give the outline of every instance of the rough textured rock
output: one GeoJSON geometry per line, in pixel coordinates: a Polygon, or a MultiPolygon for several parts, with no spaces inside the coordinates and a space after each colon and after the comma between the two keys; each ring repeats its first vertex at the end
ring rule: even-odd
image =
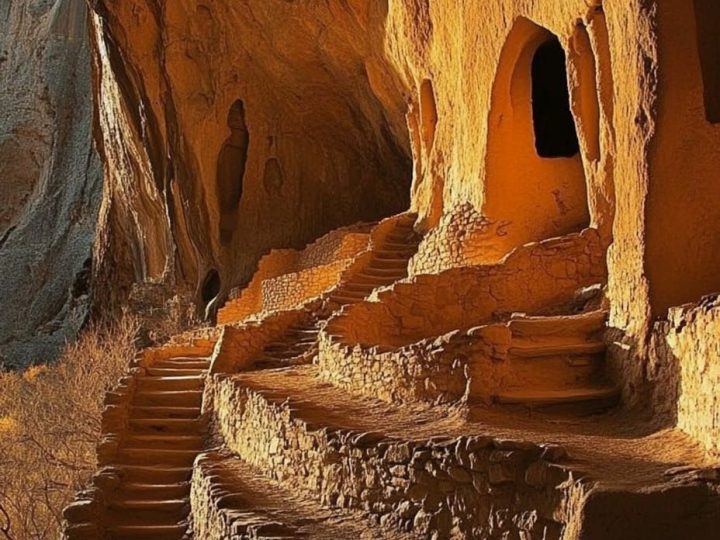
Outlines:
{"type": "Polygon", "coordinates": [[[0,5],[0,183],[0,288],[3,297],[0,315],[0,362],[11,366],[51,360],[67,339],[72,339],[86,318],[89,302],[92,247],[102,187],[102,172],[100,162],[92,144],[92,96],[90,51],[86,21],[86,3],[82,0],[35,0],[20,2],[1,0],[0,5]]]}
{"type": "Polygon", "coordinates": [[[211,269],[219,272],[221,296],[250,278],[260,256],[275,247],[299,247],[336,227],[393,214],[409,207],[410,147],[404,123],[404,101],[393,73],[385,67],[382,31],[388,8],[377,2],[217,2],[136,0],[117,2],[94,2],[95,63],[101,152],[108,166],[98,254],[99,282],[110,284],[99,297],[121,299],[132,282],[160,280],[189,284],[197,289],[201,305],[201,286],[211,269]]]}

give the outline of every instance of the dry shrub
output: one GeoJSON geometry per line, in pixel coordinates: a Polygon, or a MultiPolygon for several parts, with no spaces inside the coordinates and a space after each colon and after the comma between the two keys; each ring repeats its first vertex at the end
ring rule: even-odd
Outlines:
{"type": "Polygon", "coordinates": [[[96,461],[95,449],[99,438],[104,394],[123,375],[136,351],[137,322],[128,315],[117,321],[88,328],[76,342],[67,346],[58,362],[52,365],[32,367],[22,373],[10,372],[0,373],[0,538],[17,540],[59,538],[62,519],[62,509],[72,500],[74,493],[86,483],[95,469],[96,461]]]}

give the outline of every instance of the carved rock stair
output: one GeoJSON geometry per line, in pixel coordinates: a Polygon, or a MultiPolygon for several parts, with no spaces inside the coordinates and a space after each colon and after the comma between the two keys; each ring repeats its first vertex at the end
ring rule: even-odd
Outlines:
{"type": "Polygon", "coordinates": [[[505,405],[518,405],[534,409],[541,408],[575,407],[575,411],[587,413],[607,409],[617,404],[620,394],[620,389],[607,380],[605,365],[606,346],[603,337],[607,315],[606,311],[598,310],[578,314],[543,316],[514,315],[506,325],[510,333],[510,341],[507,361],[509,365],[507,378],[511,381],[493,397],[494,402],[505,405]]]}

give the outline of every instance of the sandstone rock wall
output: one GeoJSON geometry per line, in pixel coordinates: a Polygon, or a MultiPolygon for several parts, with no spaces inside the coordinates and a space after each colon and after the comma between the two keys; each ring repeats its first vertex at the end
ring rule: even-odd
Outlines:
{"type": "Polygon", "coordinates": [[[107,274],[101,280],[114,285],[104,296],[122,298],[123,290],[134,280],[174,280],[199,286],[210,268],[219,270],[222,292],[248,280],[259,257],[273,247],[298,247],[334,228],[399,212],[409,207],[410,149],[404,126],[404,102],[396,76],[387,68],[382,51],[386,9],[380,2],[220,2],[133,0],[125,2],[99,1],[94,6],[96,85],[102,153],[109,165],[102,225],[106,233],[99,245],[98,257],[107,274]],[[242,192],[240,198],[234,193],[218,192],[227,182],[242,192]],[[222,222],[235,231],[223,240],[219,228],[222,222]]]}
{"type": "Polygon", "coordinates": [[[649,377],[654,384],[654,407],[663,412],[680,428],[691,435],[710,453],[720,457],[720,399],[717,390],[720,379],[720,298],[712,296],[697,304],[691,304],[671,309],[668,322],[656,324],[654,332],[649,377]]]}
{"type": "Polygon", "coordinates": [[[86,22],[87,12],[84,0],[35,0],[19,2],[2,0],[0,4],[0,188],[0,288],[2,299],[0,314],[0,365],[19,366],[52,360],[65,341],[72,338],[86,319],[89,301],[92,248],[102,188],[102,168],[92,144],[91,125],[93,119],[90,50],[86,22]]]}

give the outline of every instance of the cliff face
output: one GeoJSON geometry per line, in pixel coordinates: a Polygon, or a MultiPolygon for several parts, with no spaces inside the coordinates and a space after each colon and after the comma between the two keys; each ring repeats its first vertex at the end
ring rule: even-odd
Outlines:
{"type": "Polygon", "coordinates": [[[101,164],[91,142],[92,106],[90,52],[86,26],[86,7],[83,0],[35,0],[24,2],[1,0],[0,5],[0,220],[0,286],[3,308],[0,312],[0,361],[10,366],[46,361],[54,357],[59,347],[73,336],[85,319],[88,307],[92,248],[102,185],[101,164]]]}
{"type": "Polygon", "coordinates": [[[123,299],[134,282],[162,282],[193,291],[201,313],[207,300],[250,278],[260,256],[272,247],[298,247],[337,227],[363,220],[373,220],[407,209],[410,197],[411,151],[404,119],[405,101],[401,87],[382,55],[387,7],[381,2],[219,2],[133,0],[121,2],[97,1],[92,24],[95,42],[95,92],[99,105],[99,141],[107,169],[97,260],[104,272],[97,281],[108,285],[99,298],[123,299]]]}

